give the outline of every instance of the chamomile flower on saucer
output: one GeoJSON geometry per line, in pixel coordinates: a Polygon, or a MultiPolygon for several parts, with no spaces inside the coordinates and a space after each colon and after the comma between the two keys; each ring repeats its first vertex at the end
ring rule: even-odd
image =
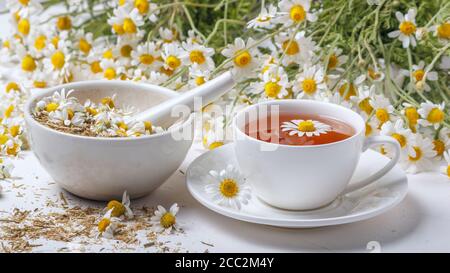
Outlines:
{"type": "Polygon", "coordinates": [[[432,142],[429,138],[425,138],[419,134],[415,134],[412,143],[412,149],[409,149],[408,154],[404,162],[405,167],[408,172],[413,173],[430,170],[433,166],[432,159],[436,156],[436,152],[433,150],[433,146],[432,142]]]}
{"type": "Polygon", "coordinates": [[[220,205],[231,207],[240,210],[242,205],[246,205],[251,198],[251,193],[250,188],[247,184],[245,180],[237,169],[233,165],[229,164],[226,168],[220,171],[211,170],[209,174],[212,178],[211,182],[205,186],[205,191],[211,195],[212,199],[220,205]]]}
{"type": "Polygon", "coordinates": [[[450,150],[448,150],[443,154],[444,156],[444,160],[445,158],[446,165],[442,166],[441,168],[441,172],[446,175],[448,176],[446,177],[450,179],[450,150]]]}
{"type": "Polygon", "coordinates": [[[397,19],[400,23],[399,26],[399,30],[393,31],[387,34],[391,38],[398,38],[402,43],[403,48],[408,48],[411,44],[414,48],[416,45],[416,41],[415,37],[417,30],[415,19],[416,13],[416,9],[409,9],[406,15],[404,15],[400,12],[396,11],[395,15],[397,19]]]}
{"type": "Polygon", "coordinates": [[[317,21],[317,16],[310,12],[311,0],[281,0],[278,5],[280,9],[280,15],[278,22],[282,23],[286,26],[290,26],[294,24],[299,24],[306,20],[312,22],[317,21]]]}
{"type": "MultiPolygon", "coordinates": [[[[9,159],[0,157],[0,180],[5,179],[11,178],[11,173],[14,168],[14,166],[10,160],[9,159]]],[[[1,188],[0,190],[1,192],[1,188]]]]}
{"type": "Polygon", "coordinates": [[[256,57],[257,52],[256,48],[251,46],[254,44],[253,39],[249,38],[246,43],[241,37],[235,39],[233,44],[229,44],[221,53],[226,57],[233,60],[227,64],[229,65],[233,65],[233,74],[237,77],[244,77],[251,76],[256,68],[258,64],[256,57]]]}
{"type": "Polygon", "coordinates": [[[304,65],[303,72],[299,74],[293,86],[293,91],[298,93],[297,98],[313,98],[317,96],[317,94],[327,89],[327,87],[324,81],[324,72],[322,67],[316,65],[310,66],[304,65]]]}
{"type": "Polygon", "coordinates": [[[277,7],[271,4],[266,8],[267,7],[262,7],[260,12],[257,17],[251,20],[247,23],[247,27],[250,28],[256,29],[260,28],[271,29],[275,26],[276,21],[275,19],[277,15],[277,7]]]}
{"type": "Polygon", "coordinates": [[[322,134],[325,134],[333,129],[329,125],[313,120],[304,120],[298,119],[300,120],[292,120],[288,122],[284,122],[281,126],[283,132],[289,132],[290,136],[294,135],[298,135],[299,137],[308,136],[306,137],[318,136],[322,134]]]}
{"type": "Polygon", "coordinates": [[[155,209],[154,216],[151,217],[150,222],[154,231],[158,233],[162,233],[163,232],[169,234],[174,230],[180,230],[180,228],[177,222],[176,217],[177,214],[179,210],[177,203],[174,203],[170,208],[168,212],[164,207],[160,206],[159,204],[156,211],[155,209]]]}
{"type": "Polygon", "coordinates": [[[445,101],[440,104],[435,104],[429,101],[426,102],[422,103],[421,102],[418,112],[420,114],[420,118],[418,121],[419,124],[426,127],[427,126],[432,126],[436,129],[439,128],[439,127],[444,120],[445,116],[445,111],[444,113],[445,105],[445,101]]]}
{"type": "Polygon", "coordinates": [[[123,216],[127,219],[130,219],[134,216],[132,211],[130,207],[130,200],[129,196],[126,191],[124,191],[121,202],[114,200],[109,201],[105,209],[107,211],[111,211],[111,216],[114,217],[119,217],[123,216]]]}
{"type": "Polygon", "coordinates": [[[118,219],[112,216],[112,213],[113,209],[109,209],[99,222],[97,225],[98,233],[97,237],[103,237],[109,239],[113,239],[114,237],[114,233],[117,229],[118,219]]]}
{"type": "Polygon", "coordinates": [[[182,46],[185,52],[181,57],[184,63],[191,65],[196,64],[199,69],[206,70],[212,70],[215,68],[215,64],[212,58],[214,54],[214,48],[208,48],[202,45],[194,43],[194,44],[183,42],[182,46]]]}
{"type": "Polygon", "coordinates": [[[375,111],[375,115],[379,123],[379,125],[380,129],[382,125],[386,122],[392,119],[392,114],[394,110],[394,108],[390,102],[385,96],[381,95],[375,95],[373,99],[369,102],[375,111]]]}

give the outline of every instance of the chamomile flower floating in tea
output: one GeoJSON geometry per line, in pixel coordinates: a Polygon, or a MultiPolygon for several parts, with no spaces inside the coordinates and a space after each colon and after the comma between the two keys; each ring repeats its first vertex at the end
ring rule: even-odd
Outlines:
{"type": "Polygon", "coordinates": [[[132,211],[130,207],[130,200],[129,196],[125,190],[123,194],[122,200],[121,202],[114,200],[109,201],[105,209],[107,211],[111,210],[111,216],[114,217],[120,217],[124,216],[126,219],[130,219],[134,216],[132,211]]]}
{"type": "Polygon", "coordinates": [[[226,169],[219,171],[211,170],[209,173],[212,178],[211,183],[205,186],[205,191],[211,195],[212,199],[220,205],[223,205],[241,210],[242,205],[246,205],[251,197],[250,188],[245,181],[245,180],[237,169],[232,165],[227,165],[226,169]]]}
{"type": "Polygon", "coordinates": [[[116,232],[118,219],[112,216],[112,213],[113,209],[109,209],[106,213],[102,218],[97,225],[98,229],[98,233],[97,237],[103,237],[109,239],[113,239],[114,237],[115,230],[116,232]]]}
{"type": "Polygon", "coordinates": [[[301,137],[305,135],[308,137],[316,136],[320,136],[321,134],[325,134],[332,130],[330,126],[315,120],[304,120],[298,119],[300,120],[292,120],[289,122],[284,122],[281,126],[283,132],[289,132],[289,136],[297,135],[301,137]]]}
{"type": "Polygon", "coordinates": [[[111,97],[105,97],[97,104],[89,100],[82,104],[76,98],[71,96],[73,90],[69,90],[66,94],[65,88],[59,92],[55,92],[52,96],[46,97],[37,102],[36,107],[33,113],[35,119],[39,122],[53,129],[69,133],[87,136],[116,137],[139,137],[145,135],[150,135],[156,133],[160,133],[164,131],[161,127],[154,126],[151,122],[147,121],[129,122],[128,119],[134,113],[133,109],[120,108],[116,106],[115,95],[111,97]]]}
{"type": "Polygon", "coordinates": [[[151,217],[150,222],[152,224],[152,228],[155,232],[160,233],[162,232],[167,233],[171,233],[173,229],[174,230],[180,230],[180,228],[177,222],[176,218],[177,212],[178,214],[179,208],[178,206],[175,202],[170,208],[168,212],[164,207],[158,205],[157,209],[154,213],[154,216],[151,217]]]}

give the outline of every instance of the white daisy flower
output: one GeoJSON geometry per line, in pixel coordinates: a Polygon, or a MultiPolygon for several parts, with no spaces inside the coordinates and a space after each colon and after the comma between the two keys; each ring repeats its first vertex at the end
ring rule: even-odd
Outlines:
{"type": "Polygon", "coordinates": [[[93,33],[86,33],[81,29],[76,31],[75,36],[75,48],[76,48],[84,55],[89,55],[90,52],[94,45],[93,33]]]}
{"type": "Polygon", "coordinates": [[[212,170],[209,173],[213,179],[212,179],[210,183],[205,186],[205,191],[210,194],[214,202],[219,203],[217,204],[234,208],[240,210],[242,206],[247,204],[251,198],[251,191],[245,180],[237,169],[232,165],[227,165],[226,169],[224,169],[219,172],[212,170]]]}
{"type": "Polygon", "coordinates": [[[74,112],[74,110],[68,105],[64,105],[66,106],[59,106],[58,110],[53,111],[48,114],[49,120],[53,122],[63,124],[66,126],[71,126],[80,127],[85,123],[85,119],[86,117],[84,113],[80,112],[74,112]]]}
{"type": "Polygon", "coordinates": [[[46,57],[43,62],[45,67],[47,71],[54,73],[53,79],[56,80],[60,79],[65,80],[70,78],[71,76],[70,70],[71,66],[72,55],[70,51],[72,44],[69,40],[60,39],[57,44],[57,46],[50,44],[48,48],[43,52],[46,57]]]}
{"type": "Polygon", "coordinates": [[[371,101],[370,102],[371,105],[375,111],[375,115],[379,123],[380,128],[386,122],[391,120],[392,118],[392,113],[394,112],[394,108],[388,99],[383,95],[375,95],[371,101]]]}
{"type": "Polygon", "coordinates": [[[168,44],[169,43],[175,42],[178,38],[179,34],[178,30],[175,28],[170,29],[161,27],[160,29],[159,27],[159,34],[164,43],[168,44]]]}
{"type": "MultiPolygon", "coordinates": [[[[433,143],[433,148],[436,152],[436,156],[439,158],[443,157],[445,151],[450,149],[450,130],[446,127],[444,127],[440,129],[438,136],[434,138],[433,143]]],[[[436,133],[433,130],[431,137],[436,133]]]]}
{"type": "MultiPolygon", "coordinates": [[[[13,163],[8,159],[6,158],[1,158],[0,156],[0,180],[11,178],[11,174],[14,167],[13,163]]],[[[1,193],[1,188],[0,191],[1,193]]],[[[1,143],[1,139],[0,141],[1,143]]]]}
{"type": "MultiPolygon", "coordinates": [[[[438,79],[438,73],[434,71],[428,71],[426,74],[425,63],[425,62],[421,60],[417,65],[413,65],[412,68],[412,81],[415,85],[416,89],[420,91],[424,90],[428,92],[431,91],[431,87],[428,85],[427,80],[430,81],[437,81],[438,79]]],[[[402,70],[402,73],[406,76],[410,76],[410,71],[406,70],[402,70]]]]}
{"type": "Polygon", "coordinates": [[[432,102],[428,101],[427,102],[421,103],[419,108],[417,112],[420,114],[420,118],[418,121],[419,124],[425,127],[428,126],[432,126],[436,129],[439,128],[439,127],[444,120],[445,116],[445,111],[444,113],[445,105],[445,101],[440,104],[433,104],[432,102]]]}
{"type": "Polygon", "coordinates": [[[404,15],[400,12],[396,11],[395,15],[397,19],[400,23],[399,30],[393,31],[387,35],[391,38],[398,38],[402,43],[403,48],[408,48],[410,44],[414,47],[416,46],[416,40],[414,36],[416,34],[417,30],[415,19],[416,13],[416,9],[409,9],[406,15],[404,15]]]}
{"type": "Polygon", "coordinates": [[[130,200],[129,196],[126,191],[124,191],[121,202],[114,200],[109,201],[105,209],[107,211],[111,211],[110,213],[112,217],[120,217],[124,216],[127,219],[132,219],[134,216],[132,211],[130,207],[130,200]]]}
{"type": "Polygon", "coordinates": [[[199,69],[198,65],[197,64],[193,64],[193,65],[189,67],[189,74],[191,81],[190,79],[189,85],[192,87],[196,87],[201,85],[208,81],[210,78],[210,72],[209,70],[205,70],[199,69]]]}
{"type": "Polygon", "coordinates": [[[157,15],[158,15],[160,11],[161,10],[157,9],[158,6],[154,3],[153,3],[148,0],[135,0],[130,2],[132,3],[134,8],[138,10],[141,15],[147,18],[152,22],[155,23],[158,19],[157,15]]]}
{"type": "Polygon", "coordinates": [[[214,54],[214,48],[208,48],[202,45],[194,43],[194,44],[183,42],[182,45],[185,51],[181,57],[184,63],[191,65],[196,64],[199,69],[206,70],[212,70],[215,68],[215,64],[212,58],[214,54]]]}
{"type": "Polygon", "coordinates": [[[418,119],[419,121],[420,116],[418,112],[416,107],[413,105],[408,103],[404,103],[402,104],[403,108],[401,111],[401,113],[406,119],[408,123],[409,128],[411,129],[413,133],[415,133],[417,129],[418,119]]]}
{"type": "Polygon", "coordinates": [[[330,71],[335,70],[341,72],[345,71],[344,70],[341,66],[345,64],[347,62],[348,58],[348,56],[342,54],[343,50],[340,48],[335,48],[332,52],[330,56],[327,61],[327,71],[330,71]]]}
{"type": "Polygon", "coordinates": [[[358,85],[358,90],[357,95],[353,96],[350,97],[350,101],[355,105],[355,108],[357,108],[358,112],[363,112],[367,115],[371,115],[372,111],[374,110],[371,104],[372,97],[374,96],[376,87],[373,85],[369,88],[368,86],[364,85],[360,85],[359,87],[358,85]]]}
{"type": "Polygon", "coordinates": [[[210,128],[210,130],[206,130],[206,132],[203,137],[203,145],[206,149],[211,150],[220,147],[224,145],[226,141],[226,131],[223,127],[223,121],[221,125],[222,126],[217,126],[218,122],[214,122],[211,124],[209,124],[210,128]]]}
{"type": "Polygon", "coordinates": [[[171,44],[164,44],[163,49],[162,56],[164,64],[164,68],[169,70],[171,71],[175,71],[183,65],[183,61],[181,56],[185,54],[184,50],[178,45],[174,43],[169,43],[171,44]]]}
{"type": "Polygon", "coordinates": [[[423,171],[431,170],[433,165],[432,160],[436,155],[436,153],[433,149],[432,141],[430,139],[422,137],[423,136],[419,134],[415,134],[412,145],[412,149],[409,149],[408,155],[405,161],[403,162],[407,171],[411,173],[415,173],[423,171]]]}
{"type": "Polygon", "coordinates": [[[322,134],[326,134],[328,132],[332,130],[331,126],[314,120],[303,120],[292,120],[288,122],[284,122],[281,126],[283,132],[289,132],[289,135],[292,136],[297,134],[300,137],[306,136],[307,137],[318,136],[322,134]]]}
{"type": "MultiPolygon", "coordinates": [[[[410,129],[409,128],[405,128],[404,123],[402,119],[398,119],[394,123],[390,121],[385,122],[381,127],[381,131],[380,134],[392,137],[397,140],[401,148],[408,152],[408,153],[412,153],[411,148],[412,150],[412,145],[413,135],[410,129]]],[[[389,155],[393,155],[392,154],[393,151],[390,151],[389,146],[386,146],[387,151],[389,155]]]]}
{"type": "Polygon", "coordinates": [[[324,81],[324,72],[323,68],[317,65],[310,66],[308,65],[304,65],[303,72],[298,75],[296,80],[293,86],[293,91],[298,93],[297,99],[304,98],[315,98],[320,92],[325,91],[327,87],[324,81]]]}
{"type": "Polygon", "coordinates": [[[169,234],[171,233],[173,229],[178,231],[180,228],[177,222],[176,218],[177,212],[178,214],[179,208],[178,206],[175,202],[170,208],[168,212],[164,207],[163,207],[159,205],[158,206],[154,213],[154,216],[151,217],[150,222],[152,224],[152,228],[155,232],[159,233],[163,232],[169,234]]]}
{"type": "Polygon", "coordinates": [[[111,216],[113,209],[109,209],[99,222],[97,226],[98,226],[98,233],[97,237],[103,237],[108,239],[112,239],[114,238],[114,234],[117,228],[118,224],[118,219],[114,217],[111,216]]]}
{"type": "Polygon", "coordinates": [[[138,9],[134,9],[130,10],[129,6],[125,5],[113,10],[114,16],[108,19],[108,22],[112,27],[113,32],[119,35],[130,34],[137,34],[139,31],[139,27],[144,24],[144,20],[140,13],[138,9]]]}
{"type": "MultiPolygon", "coordinates": [[[[251,76],[258,65],[258,62],[256,58],[257,53],[257,49],[251,45],[255,44],[254,43],[253,39],[249,38],[246,44],[242,38],[237,38],[234,40],[234,44],[229,44],[221,53],[226,57],[232,59],[233,70],[232,71],[234,76],[239,77],[247,77],[251,76]]],[[[230,62],[227,64],[231,66],[230,62]]]]}
{"type": "Polygon", "coordinates": [[[143,70],[149,69],[154,70],[159,68],[163,64],[158,60],[161,54],[155,43],[151,42],[147,42],[137,46],[136,50],[133,50],[131,54],[132,59],[131,64],[138,67],[143,70]]]}
{"type": "Polygon", "coordinates": [[[271,4],[267,8],[262,6],[260,14],[255,18],[251,20],[247,23],[247,27],[250,28],[256,29],[260,28],[271,29],[275,26],[276,22],[275,21],[277,14],[277,7],[271,4]]]}
{"type": "Polygon", "coordinates": [[[110,80],[117,79],[125,70],[125,68],[118,62],[111,59],[104,59],[100,62],[100,66],[103,71],[103,77],[106,79],[110,80]]]}
{"type": "Polygon", "coordinates": [[[276,42],[281,51],[285,54],[281,62],[285,67],[293,63],[295,64],[306,63],[311,63],[317,49],[315,42],[309,37],[306,37],[304,31],[299,31],[301,32],[296,33],[294,38],[292,38],[292,33],[286,32],[281,33],[274,38],[276,42]]]}
{"type": "Polygon", "coordinates": [[[261,82],[256,82],[251,84],[250,87],[251,92],[255,94],[259,94],[264,93],[265,97],[269,99],[280,99],[284,98],[289,95],[288,89],[289,87],[289,83],[288,76],[284,70],[283,67],[271,66],[263,75],[261,82]]]}
{"type": "Polygon", "coordinates": [[[302,22],[306,19],[308,21],[313,22],[317,20],[317,16],[310,12],[311,0],[281,0],[278,5],[280,9],[280,15],[278,22],[282,23],[286,26],[290,26],[293,24],[298,24],[302,22]]]}
{"type": "Polygon", "coordinates": [[[167,81],[169,77],[169,76],[163,73],[152,71],[149,72],[148,78],[146,82],[153,84],[159,85],[167,81]]]}
{"type": "Polygon", "coordinates": [[[6,0],[6,5],[7,9],[13,12],[22,11],[26,9],[27,13],[33,14],[31,13],[39,13],[43,8],[41,4],[40,4],[38,0],[6,0]]]}
{"type": "Polygon", "coordinates": [[[443,174],[447,175],[448,176],[446,177],[450,179],[450,150],[446,150],[448,151],[444,152],[444,158],[446,162],[446,165],[442,166],[441,169],[440,169],[443,174]]]}
{"type": "Polygon", "coordinates": [[[445,21],[440,24],[430,27],[430,32],[431,30],[434,34],[441,42],[446,43],[450,41],[450,21],[445,21]]]}

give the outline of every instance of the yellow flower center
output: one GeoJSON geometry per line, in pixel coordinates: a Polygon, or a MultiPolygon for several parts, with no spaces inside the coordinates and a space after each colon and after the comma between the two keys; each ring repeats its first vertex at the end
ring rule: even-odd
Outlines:
{"type": "Polygon", "coordinates": [[[219,188],[222,195],[228,198],[232,198],[236,196],[237,195],[239,191],[239,187],[235,180],[234,179],[226,178],[221,181],[219,188]]]}
{"type": "Polygon", "coordinates": [[[35,70],[36,68],[36,64],[34,59],[28,53],[22,60],[21,66],[24,71],[31,72],[35,70]]]}
{"type": "Polygon", "coordinates": [[[118,217],[124,214],[125,213],[125,209],[124,205],[120,202],[115,200],[111,200],[113,201],[108,202],[107,206],[107,210],[108,210],[112,209],[111,216],[116,217],[118,217]]]}
{"type": "Polygon", "coordinates": [[[123,26],[124,25],[117,24],[113,24],[112,27],[115,33],[118,33],[116,34],[121,35],[125,33],[123,26]]]}
{"type": "Polygon", "coordinates": [[[108,59],[113,59],[113,54],[112,49],[107,49],[109,50],[104,51],[103,56],[103,58],[108,59]]]}
{"type": "Polygon", "coordinates": [[[34,81],[33,84],[34,87],[37,88],[45,88],[47,87],[47,83],[44,81],[34,81]]]}
{"type": "Polygon", "coordinates": [[[192,50],[189,56],[191,62],[195,63],[202,64],[204,63],[206,59],[202,51],[198,50],[192,50]]]}
{"type": "Polygon", "coordinates": [[[18,0],[19,3],[24,6],[28,6],[30,0],[18,0]]]}
{"type": "Polygon", "coordinates": [[[404,111],[405,115],[408,120],[409,126],[413,128],[417,125],[417,122],[419,118],[419,115],[416,108],[412,107],[406,107],[404,111]]]}
{"type": "Polygon", "coordinates": [[[210,150],[211,150],[215,149],[224,145],[224,142],[218,141],[211,143],[208,148],[210,150]]]}
{"type": "Polygon", "coordinates": [[[142,14],[146,14],[149,10],[149,4],[147,0],[135,0],[134,3],[135,8],[142,14]]]}
{"type": "Polygon", "coordinates": [[[149,54],[142,54],[139,58],[139,59],[142,64],[149,65],[153,63],[154,61],[155,60],[153,56],[149,54]]]}
{"type": "Polygon", "coordinates": [[[413,77],[414,77],[417,82],[418,80],[418,82],[423,80],[425,72],[423,71],[425,70],[419,69],[413,72],[413,77]]]}
{"type": "Polygon", "coordinates": [[[369,77],[373,80],[376,80],[380,78],[381,76],[382,75],[378,72],[377,72],[371,68],[368,68],[368,73],[369,77]]]}
{"type": "Polygon", "coordinates": [[[58,48],[59,38],[60,37],[56,36],[52,38],[51,41],[51,42],[56,49],[58,48]]]}
{"type": "Polygon", "coordinates": [[[266,83],[264,89],[266,96],[270,98],[276,98],[280,92],[282,87],[282,86],[275,82],[269,81],[271,82],[266,83]]]}
{"type": "Polygon", "coordinates": [[[17,26],[20,33],[24,35],[28,35],[30,31],[30,23],[28,19],[24,18],[20,19],[17,26]]]}
{"type": "Polygon", "coordinates": [[[126,2],[126,0],[118,0],[118,2],[119,6],[123,6],[126,2]]]}
{"type": "Polygon", "coordinates": [[[98,231],[101,232],[105,232],[107,228],[111,223],[110,219],[106,218],[103,218],[98,224],[98,231]]]}
{"type": "Polygon", "coordinates": [[[74,118],[74,113],[72,109],[68,109],[67,112],[68,116],[68,120],[72,120],[73,116],[74,118]]]}
{"type": "Polygon", "coordinates": [[[406,146],[407,140],[405,136],[397,133],[394,133],[390,136],[397,140],[401,147],[402,148],[406,146]]]}
{"type": "Polygon", "coordinates": [[[370,99],[368,98],[366,98],[359,102],[358,107],[368,115],[372,114],[373,108],[370,103],[370,99]]]}
{"type": "Polygon", "coordinates": [[[377,118],[380,122],[380,126],[389,120],[390,116],[387,110],[383,108],[380,108],[376,110],[376,116],[377,118]]]}
{"type": "Polygon", "coordinates": [[[116,72],[114,68],[107,68],[104,73],[104,77],[109,80],[111,80],[115,78],[116,78],[116,72]]]}
{"type": "Polygon", "coordinates": [[[6,110],[5,109],[4,116],[5,118],[9,118],[12,114],[15,108],[14,105],[11,104],[6,110]]]}
{"type": "Polygon", "coordinates": [[[294,55],[300,52],[300,48],[297,42],[296,41],[292,41],[288,40],[282,43],[282,47],[283,51],[285,51],[287,55],[294,55]]]}
{"type": "Polygon", "coordinates": [[[35,41],[34,46],[38,51],[40,51],[45,48],[46,44],[47,37],[45,35],[41,35],[37,37],[35,41]]]}
{"type": "Polygon", "coordinates": [[[11,126],[9,129],[9,132],[11,136],[15,137],[19,135],[20,131],[20,126],[18,125],[13,125],[15,126],[11,126]]]}
{"type": "Polygon", "coordinates": [[[51,62],[55,69],[61,69],[64,67],[65,63],[65,56],[63,52],[59,50],[58,49],[51,57],[51,62]]]}
{"type": "Polygon", "coordinates": [[[367,136],[371,135],[373,130],[371,125],[367,122],[365,124],[365,136],[367,136]]]}
{"type": "Polygon", "coordinates": [[[444,117],[444,112],[438,108],[433,108],[429,113],[427,117],[427,120],[431,123],[439,123],[443,121],[444,117]]]}
{"type": "Polygon", "coordinates": [[[234,61],[235,65],[242,68],[243,67],[247,66],[251,62],[252,58],[248,50],[241,50],[240,52],[239,50],[234,58],[234,61]]]}
{"type": "Polygon", "coordinates": [[[121,47],[120,52],[122,57],[124,57],[129,58],[131,55],[131,53],[133,49],[130,45],[125,45],[121,47]]]}
{"type": "Polygon", "coordinates": [[[170,212],[166,212],[161,218],[160,221],[161,226],[165,227],[163,228],[168,228],[176,224],[176,220],[175,216],[171,213],[170,212]]]}
{"type": "Polygon", "coordinates": [[[195,81],[196,85],[199,86],[205,83],[205,78],[201,76],[197,77],[196,76],[195,81]]]}
{"type": "Polygon", "coordinates": [[[175,56],[171,55],[169,56],[168,56],[166,60],[166,64],[172,69],[170,70],[176,70],[181,64],[181,60],[175,56]]]}
{"type": "Polygon", "coordinates": [[[144,121],[144,126],[146,131],[150,131],[151,134],[152,131],[152,123],[149,121],[144,121]]]}
{"type": "Polygon", "coordinates": [[[101,103],[104,105],[109,106],[110,109],[115,108],[115,104],[113,99],[110,97],[105,97],[101,99],[101,103]]]}
{"type": "Polygon", "coordinates": [[[94,108],[90,107],[86,107],[86,111],[91,115],[94,116],[98,114],[98,111],[94,108]]]}
{"type": "Polygon", "coordinates": [[[1,134],[0,137],[0,145],[2,145],[6,144],[6,143],[8,140],[9,139],[7,135],[1,134]]]}
{"type": "Polygon", "coordinates": [[[433,149],[436,151],[437,155],[438,156],[442,156],[444,152],[446,147],[445,148],[445,143],[441,140],[439,139],[437,139],[433,141],[433,145],[434,145],[433,149]]]}
{"type": "Polygon", "coordinates": [[[17,11],[12,14],[15,21],[16,22],[18,22],[21,18],[20,14],[19,16],[19,11],[17,11]]]}
{"type": "Polygon", "coordinates": [[[306,12],[302,5],[294,5],[290,10],[290,18],[296,23],[302,22],[306,17],[306,12]]]}
{"type": "Polygon", "coordinates": [[[333,69],[333,68],[337,67],[339,60],[338,62],[338,57],[334,54],[332,54],[329,59],[328,62],[327,68],[329,69],[333,69]]]}
{"type": "Polygon", "coordinates": [[[59,104],[52,102],[48,104],[47,103],[45,110],[48,112],[52,112],[58,109],[59,105],[59,104]]]}
{"type": "Polygon", "coordinates": [[[414,157],[410,155],[408,157],[410,161],[415,161],[413,162],[420,160],[422,156],[422,151],[419,146],[414,146],[413,148],[416,154],[414,157]]]}
{"type": "Polygon", "coordinates": [[[310,120],[306,120],[308,121],[303,121],[298,124],[298,130],[304,132],[314,132],[316,129],[313,122],[310,120]]]}
{"type": "Polygon", "coordinates": [[[14,143],[12,147],[7,148],[7,154],[11,156],[16,156],[18,154],[18,150],[19,146],[17,143],[14,143]]]}
{"type": "Polygon", "coordinates": [[[123,29],[125,33],[136,33],[137,29],[135,24],[133,20],[129,18],[125,18],[123,22],[123,29]]]}
{"type": "Polygon", "coordinates": [[[167,69],[162,66],[160,68],[160,72],[168,76],[169,76],[173,75],[174,71],[169,68],[167,68],[167,69]]]}
{"type": "Polygon", "coordinates": [[[5,90],[7,94],[8,93],[12,90],[15,91],[19,91],[20,89],[19,85],[15,82],[9,82],[6,86],[5,90]]]}
{"type": "Polygon", "coordinates": [[[10,41],[9,40],[5,40],[3,43],[3,47],[6,48],[10,49],[10,41]]]}
{"type": "Polygon", "coordinates": [[[448,22],[446,22],[438,26],[437,30],[437,34],[439,38],[448,39],[450,39],[450,23],[448,22]]]}
{"type": "Polygon", "coordinates": [[[100,65],[100,62],[98,61],[94,61],[90,66],[91,70],[94,74],[102,72],[103,70],[100,65]]]}
{"type": "Polygon", "coordinates": [[[450,163],[447,167],[447,175],[450,179],[450,163]]]}
{"type": "Polygon", "coordinates": [[[71,19],[67,16],[62,16],[58,18],[57,23],[57,28],[60,30],[70,30],[72,26],[72,24],[71,19]]]}
{"type": "Polygon", "coordinates": [[[413,34],[416,30],[416,26],[410,21],[405,21],[401,22],[401,23],[399,27],[400,31],[400,32],[404,34],[405,35],[409,35],[413,34]]]}
{"type": "Polygon", "coordinates": [[[90,51],[92,47],[91,45],[86,39],[82,38],[79,41],[79,47],[80,51],[81,51],[86,54],[88,54],[90,51]]]}
{"type": "Polygon", "coordinates": [[[313,95],[316,91],[317,87],[316,82],[314,79],[308,78],[302,82],[302,85],[303,91],[309,95],[313,95]]]}
{"type": "Polygon", "coordinates": [[[357,92],[355,87],[354,84],[350,84],[349,88],[347,83],[344,83],[339,89],[338,91],[342,98],[343,96],[346,101],[350,100],[350,97],[355,96],[356,96],[357,92]]]}

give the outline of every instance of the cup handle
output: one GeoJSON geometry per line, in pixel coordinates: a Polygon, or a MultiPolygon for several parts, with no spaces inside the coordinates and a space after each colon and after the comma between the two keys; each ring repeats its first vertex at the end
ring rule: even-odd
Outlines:
{"type": "Polygon", "coordinates": [[[346,188],[343,193],[344,194],[360,189],[370,184],[380,178],[392,169],[399,160],[401,150],[398,141],[391,137],[387,136],[373,136],[366,139],[365,140],[363,145],[362,152],[364,152],[370,147],[376,144],[387,144],[391,145],[394,149],[394,155],[392,159],[381,169],[375,173],[359,182],[353,183],[346,188]]]}

